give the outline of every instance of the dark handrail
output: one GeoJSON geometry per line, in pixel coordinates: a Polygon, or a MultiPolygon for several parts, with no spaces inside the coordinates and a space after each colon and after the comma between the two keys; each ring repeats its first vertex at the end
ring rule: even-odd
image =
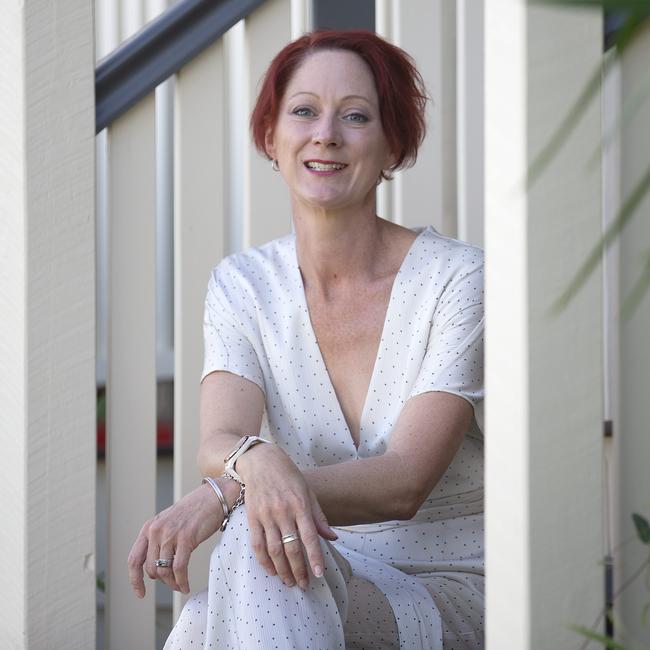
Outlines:
{"type": "Polygon", "coordinates": [[[98,63],[95,76],[96,108],[96,133],[98,133],[150,92],[157,86],[220,37],[231,27],[262,4],[266,0],[180,0],[144,27],[98,63]]]}

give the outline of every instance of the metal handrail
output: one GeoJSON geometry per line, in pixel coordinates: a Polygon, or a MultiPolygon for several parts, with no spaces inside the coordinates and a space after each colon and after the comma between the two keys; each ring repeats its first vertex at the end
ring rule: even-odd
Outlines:
{"type": "Polygon", "coordinates": [[[98,133],[149,93],[163,81],[176,72],[221,36],[236,23],[262,4],[266,0],[180,0],[144,27],[98,63],[95,75],[96,109],[96,133],[98,133]]]}

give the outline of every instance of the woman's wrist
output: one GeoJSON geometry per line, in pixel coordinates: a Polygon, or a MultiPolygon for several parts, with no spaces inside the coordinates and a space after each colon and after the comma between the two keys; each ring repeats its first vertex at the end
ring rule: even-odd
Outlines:
{"type": "Polygon", "coordinates": [[[236,471],[242,478],[245,484],[253,476],[260,471],[260,467],[268,467],[269,462],[273,462],[273,458],[277,458],[279,454],[285,455],[283,451],[275,444],[258,444],[246,451],[236,462],[236,471]]]}
{"type": "Polygon", "coordinates": [[[215,480],[222,492],[226,501],[226,502],[230,511],[238,498],[240,493],[240,486],[238,482],[231,478],[222,476],[215,479],[215,480]]]}

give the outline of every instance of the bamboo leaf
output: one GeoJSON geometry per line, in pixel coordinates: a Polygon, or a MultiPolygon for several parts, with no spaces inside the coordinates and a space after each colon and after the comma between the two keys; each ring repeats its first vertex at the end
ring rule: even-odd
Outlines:
{"type": "Polygon", "coordinates": [[[534,158],[527,171],[526,187],[529,191],[560,150],[575,127],[579,122],[600,90],[602,76],[608,72],[616,58],[616,51],[612,49],[604,54],[603,61],[594,71],[586,83],[580,94],[556,130],[539,153],[534,158]]]}
{"type": "Polygon", "coordinates": [[[623,103],[621,107],[621,113],[618,117],[615,124],[604,134],[602,140],[594,150],[589,159],[588,164],[588,169],[593,170],[596,165],[600,163],[603,152],[618,138],[623,127],[628,126],[633,120],[639,110],[650,96],[650,78],[639,90],[637,90],[629,101],[623,97],[623,103]]]}
{"type": "Polygon", "coordinates": [[[645,544],[650,544],[650,525],[647,519],[641,515],[637,513],[633,513],[632,517],[639,537],[641,541],[645,544]]]}
{"type": "Polygon", "coordinates": [[[625,298],[621,312],[622,317],[625,321],[630,318],[643,299],[650,288],[650,251],[648,251],[642,271],[634,286],[630,292],[625,298]]]}
{"type": "Polygon", "coordinates": [[[549,4],[569,6],[598,7],[608,11],[620,11],[624,10],[643,11],[648,9],[648,0],[531,0],[531,3],[538,4],[549,4]]]}
{"type": "Polygon", "coordinates": [[[650,189],[650,167],[648,167],[643,176],[622,206],[614,221],[609,226],[601,238],[595,245],[585,261],[575,274],[569,285],[554,303],[551,308],[552,313],[557,314],[565,309],[593,272],[599,263],[603,254],[631,219],[639,205],[650,189]]]}
{"type": "MultiPolygon", "coordinates": [[[[542,149],[534,158],[527,171],[526,188],[529,190],[541,176],[543,172],[560,150],[570,135],[600,91],[602,79],[609,72],[617,58],[639,33],[639,29],[647,17],[650,10],[650,4],[645,0],[637,7],[629,0],[602,0],[591,3],[610,9],[637,9],[626,17],[624,25],[616,32],[615,46],[604,53],[602,62],[593,72],[585,84],[582,90],[553,134],[542,149]],[[620,6],[605,6],[605,2],[621,2],[620,6]]],[[[588,4],[577,0],[528,0],[532,3],[561,4],[588,4]]]]}
{"type": "Polygon", "coordinates": [[[582,626],[577,626],[571,625],[570,628],[576,632],[592,640],[601,642],[608,650],[629,650],[629,649],[613,640],[613,639],[604,635],[594,632],[594,631],[582,626]]]}
{"type": "Polygon", "coordinates": [[[647,625],[648,621],[648,615],[650,612],[650,603],[646,603],[643,608],[642,613],[642,623],[644,626],[647,625]]]}

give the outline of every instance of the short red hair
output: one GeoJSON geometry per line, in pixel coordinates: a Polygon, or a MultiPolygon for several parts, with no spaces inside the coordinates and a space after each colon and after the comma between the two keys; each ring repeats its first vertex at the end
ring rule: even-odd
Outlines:
{"type": "Polygon", "coordinates": [[[416,162],[418,149],[425,135],[425,108],[427,97],[423,81],[410,56],[400,48],[391,44],[371,31],[361,30],[319,30],[304,35],[284,47],[272,61],[265,75],[250,121],[253,142],[259,151],[268,157],[265,148],[265,135],[269,128],[273,129],[277,121],[280,103],[293,73],[311,53],[326,50],[347,50],[355,53],[362,58],[372,71],[378,96],[382,126],[391,151],[397,158],[390,171],[411,166],[416,162]]]}

